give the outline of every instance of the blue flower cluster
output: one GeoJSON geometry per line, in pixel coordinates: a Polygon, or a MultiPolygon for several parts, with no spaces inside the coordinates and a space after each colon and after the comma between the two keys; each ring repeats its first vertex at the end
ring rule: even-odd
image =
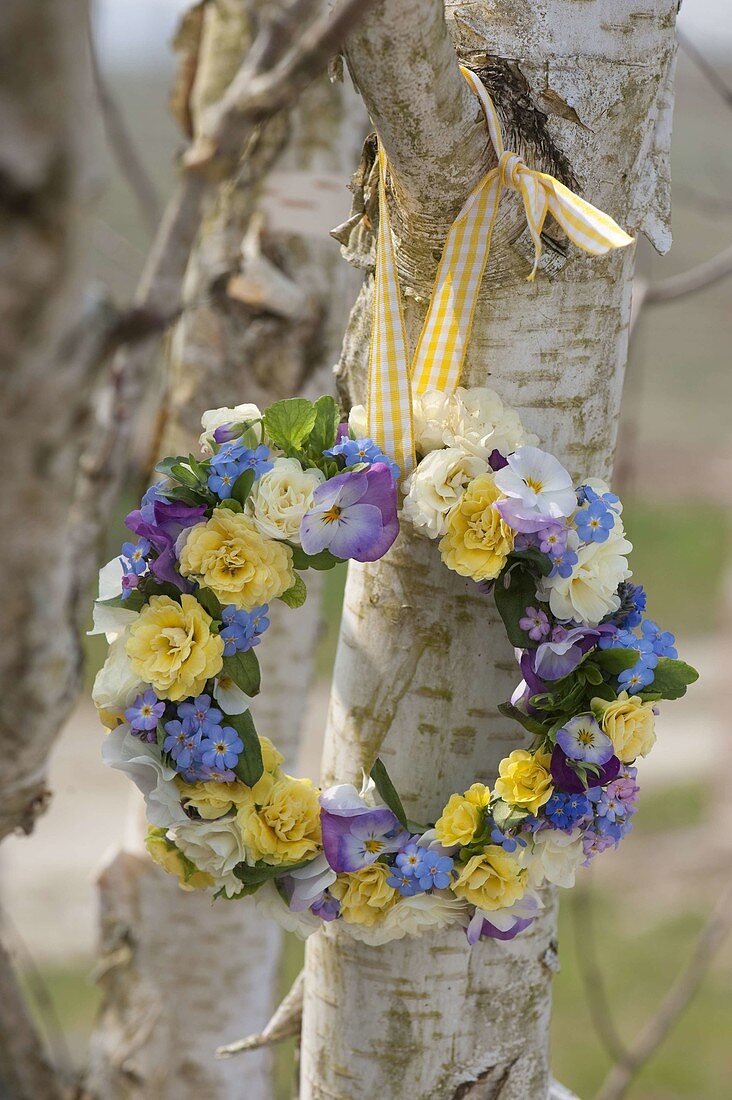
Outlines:
{"type": "Polygon", "coordinates": [[[270,450],[262,444],[255,449],[248,448],[239,442],[230,441],[223,444],[210,460],[211,472],[208,478],[208,488],[222,500],[231,498],[233,487],[240,475],[250,469],[254,471],[255,481],[274,467],[270,457],[270,450]]]}
{"type": "Polygon", "coordinates": [[[454,861],[449,857],[419,846],[415,841],[411,841],[397,853],[392,872],[386,883],[398,891],[403,896],[413,896],[433,888],[445,889],[450,885],[454,861]]]}
{"type": "Polygon", "coordinates": [[[354,440],[345,436],[332,447],[323,452],[326,456],[336,457],[341,456],[344,460],[345,466],[349,467],[361,464],[372,465],[376,463],[383,463],[388,467],[395,481],[399,480],[400,473],[398,465],[391,459],[369,438],[363,438],[354,440]]]}
{"type": "Polygon", "coordinates": [[[259,644],[261,637],[270,625],[270,621],[267,616],[270,605],[266,604],[254,608],[250,611],[239,609],[233,604],[223,607],[222,614],[222,620],[225,624],[219,635],[224,642],[224,655],[231,655],[237,652],[244,652],[259,644]]]}
{"type": "Polygon", "coordinates": [[[592,816],[593,810],[590,801],[584,794],[566,793],[555,791],[546,804],[545,813],[554,828],[566,831],[570,831],[581,821],[592,816]]]}
{"type": "Polygon", "coordinates": [[[164,726],[166,734],[163,744],[163,750],[170,754],[177,771],[189,782],[214,778],[230,780],[235,778],[233,771],[243,750],[243,744],[236,730],[229,726],[222,726],[223,712],[212,705],[211,696],[203,694],[179,704],[177,710],[178,718],[166,722],[164,726]]]}
{"type": "Polygon", "coordinates": [[[663,630],[651,619],[642,620],[642,611],[645,607],[645,593],[640,586],[628,586],[633,592],[620,593],[626,609],[621,608],[623,625],[616,626],[614,630],[601,636],[598,643],[600,649],[624,648],[636,650],[639,654],[637,662],[630,668],[622,671],[618,678],[620,687],[632,693],[653,684],[654,672],[660,658],[678,658],[674,634],[663,630]],[[640,637],[628,627],[631,622],[634,628],[641,624],[640,637]]]}

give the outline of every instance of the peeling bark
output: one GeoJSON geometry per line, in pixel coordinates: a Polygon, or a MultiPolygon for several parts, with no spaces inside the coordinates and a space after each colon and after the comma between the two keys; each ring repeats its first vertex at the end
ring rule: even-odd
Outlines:
{"type": "MultiPolygon", "coordinates": [[[[335,196],[355,159],[365,127],[364,111],[352,89],[322,79],[311,86],[289,117],[277,116],[260,129],[236,178],[221,185],[212,196],[186,276],[183,298],[191,304],[172,334],[168,356],[169,379],[162,453],[196,451],[202,410],[247,401],[263,405],[296,392],[329,392],[343,326],[358,289],[357,276],[343,278],[337,246],[310,223],[315,214],[314,197],[306,193],[271,196],[277,179],[296,168],[335,196]]],[[[216,1047],[244,1033],[260,1031],[270,1016],[276,995],[281,931],[256,912],[252,899],[211,904],[209,897],[185,893],[138,851],[144,823],[138,815],[127,844],[102,874],[102,961],[111,960],[103,979],[104,1003],[93,1041],[90,1092],[101,1100],[185,1100],[204,1096],[229,1100],[269,1100],[272,1093],[270,1051],[260,1050],[243,1063],[214,1058],[216,1047]]],[[[252,705],[258,730],[275,740],[292,770],[306,709],[319,623],[320,575],[310,571],[307,602],[296,614],[278,602],[271,609],[271,624],[260,652],[264,693],[252,705]]],[[[274,5],[258,0],[224,0],[206,7],[190,110],[194,130],[238,69],[260,15],[274,5]]]]}
{"type": "MultiPolygon", "coordinates": [[[[542,1100],[550,1094],[548,1030],[555,951],[555,904],[551,896],[542,918],[512,943],[482,942],[470,950],[458,930],[371,949],[331,924],[308,941],[303,1031],[301,1100],[359,1100],[364,1097],[446,1100],[458,1095],[500,1095],[501,1100],[542,1100]]],[[[378,754],[383,758],[412,818],[434,821],[449,794],[479,780],[493,784],[500,758],[522,743],[522,733],[496,711],[518,680],[514,656],[492,602],[441,564],[435,546],[404,530],[386,559],[349,570],[324,757],[323,782],[356,781],[378,754]]],[[[459,56],[478,70],[496,100],[508,147],[567,181],[632,231],[644,230],[660,249],[668,244],[668,119],[674,51],[675,0],[639,0],[581,4],[560,0],[529,6],[510,0],[447,2],[449,25],[459,56]],[[569,110],[549,110],[559,97],[569,110]]],[[[464,385],[493,385],[572,472],[607,477],[611,472],[627,343],[633,249],[600,260],[567,253],[560,242],[534,284],[524,281],[531,267],[524,217],[514,194],[504,198],[464,371],[464,385]]],[[[445,231],[455,211],[431,174],[429,149],[439,148],[451,118],[458,130],[471,120],[459,95],[435,104],[433,95],[452,86],[445,76],[443,48],[424,51],[424,27],[439,24],[440,0],[419,4],[419,24],[408,21],[409,4],[384,0],[375,18],[383,18],[399,48],[375,53],[353,36],[347,55],[372,117],[382,126],[393,173],[393,214],[408,333],[415,345],[445,231]],[[417,103],[409,117],[425,123],[417,144],[405,120],[405,97],[417,103]],[[408,183],[423,174],[434,182],[419,198],[408,183]],[[425,97],[431,104],[428,115],[418,105],[425,97]],[[429,114],[437,119],[431,142],[429,114]]],[[[369,273],[348,327],[340,367],[340,381],[353,402],[364,402],[373,282],[369,273]]],[[[475,178],[473,145],[468,141],[455,151],[454,169],[463,172],[464,196],[475,178]]],[[[362,222],[351,234],[350,247],[367,267],[372,234],[362,222]]],[[[447,191],[457,197],[455,171],[447,191]]]]}

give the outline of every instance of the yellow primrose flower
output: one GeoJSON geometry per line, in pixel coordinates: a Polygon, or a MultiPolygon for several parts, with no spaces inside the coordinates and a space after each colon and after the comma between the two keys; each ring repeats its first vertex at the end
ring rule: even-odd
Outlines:
{"type": "Polygon", "coordinates": [[[145,845],[151,858],[167,872],[177,877],[181,888],[187,890],[206,889],[214,884],[214,879],[209,873],[198,870],[195,866],[172,842],[167,839],[165,829],[149,827],[145,841],[145,845]]]}
{"type": "Polygon", "coordinates": [[[146,683],[151,684],[158,696],[175,701],[198,695],[204,688],[206,681],[217,674],[222,666],[224,643],[220,636],[210,633],[211,618],[192,595],[183,594],[179,603],[167,596],[153,596],[130,628],[126,646],[126,651],[135,673],[146,683]]]}
{"type": "Polygon", "coordinates": [[[203,586],[210,588],[223,605],[233,604],[238,608],[249,610],[280,596],[295,583],[292,561],[292,549],[283,543],[264,537],[258,530],[252,518],[244,513],[236,513],[226,508],[217,508],[209,520],[192,528],[180,553],[180,570],[183,575],[193,577],[203,586]]]}
{"type": "Polygon", "coordinates": [[[181,799],[187,808],[196,810],[199,816],[206,820],[216,820],[241,805],[251,800],[251,790],[241,781],[228,782],[210,781],[204,782],[186,783],[180,776],[176,776],[175,781],[180,791],[181,799]]]}
{"type": "Polygon", "coordinates": [[[266,773],[251,791],[251,798],[238,808],[237,817],[244,846],[253,858],[274,865],[297,863],[318,853],[322,843],[318,791],[309,780],[284,776],[276,781],[266,773]]]}
{"type": "Polygon", "coordinates": [[[275,775],[279,774],[279,767],[284,761],[284,757],[276,748],[270,739],[263,735],[259,735],[260,746],[265,772],[275,775]]]}
{"type": "Polygon", "coordinates": [[[504,498],[496,486],[492,473],[486,472],[473,479],[447,516],[447,529],[439,544],[440,551],[445,564],[460,575],[470,577],[476,581],[493,580],[499,575],[514,544],[514,532],[503,520],[495,505],[504,498]]]}
{"type": "Polygon", "coordinates": [[[456,844],[465,845],[470,843],[481,822],[483,808],[488,805],[490,797],[490,789],[481,783],[474,783],[463,795],[457,794],[451,795],[435,826],[436,836],[441,844],[448,847],[456,844]]]}
{"type": "Polygon", "coordinates": [[[516,749],[501,761],[499,767],[499,776],[495,784],[495,791],[504,802],[525,809],[534,814],[549,800],[553,791],[552,777],[549,770],[550,762],[549,754],[533,754],[523,749],[516,749]]]}
{"type": "Polygon", "coordinates": [[[656,740],[654,727],[653,702],[641,700],[639,696],[631,696],[624,690],[618,696],[617,701],[611,702],[596,697],[592,700],[591,707],[597,715],[603,730],[611,739],[616,756],[624,763],[630,762],[640,756],[645,757],[651,750],[656,740]]]}
{"type": "Polygon", "coordinates": [[[507,907],[513,904],[523,896],[526,886],[526,871],[522,869],[516,856],[507,852],[500,845],[489,845],[484,848],[482,853],[473,856],[463,868],[453,886],[453,892],[458,896],[484,910],[491,911],[507,907]]]}
{"type": "Polygon", "coordinates": [[[340,874],[330,888],[330,893],[340,901],[340,912],[344,921],[369,927],[377,924],[393,906],[398,898],[397,891],[386,883],[391,874],[391,869],[384,864],[376,862],[353,872],[340,874]]]}

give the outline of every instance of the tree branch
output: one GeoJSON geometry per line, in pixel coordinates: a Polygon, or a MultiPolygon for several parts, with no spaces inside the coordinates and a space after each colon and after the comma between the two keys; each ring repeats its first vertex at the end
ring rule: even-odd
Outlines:
{"type": "Polygon", "coordinates": [[[436,218],[450,218],[491,163],[492,153],[482,110],[459,70],[456,55],[445,21],[443,0],[377,0],[372,19],[359,24],[346,41],[346,54],[349,67],[381,140],[398,183],[400,201],[409,211],[424,207],[436,218]]]}
{"type": "Polygon", "coordinates": [[[12,964],[4,945],[0,940],[0,1094],[18,1100],[63,1100],[65,1093],[64,1086],[47,1059],[42,1042],[30,1018],[26,1004],[18,985],[12,964]]]}

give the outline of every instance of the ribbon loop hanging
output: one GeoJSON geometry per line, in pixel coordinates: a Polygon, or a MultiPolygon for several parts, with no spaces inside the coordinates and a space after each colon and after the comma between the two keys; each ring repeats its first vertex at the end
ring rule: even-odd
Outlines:
{"type": "Polygon", "coordinates": [[[410,365],[386,195],[386,157],[379,146],[379,223],[375,283],[375,303],[370,354],[368,415],[370,435],[383,450],[393,455],[405,477],[412,471],[415,459],[412,420],[412,392],[420,394],[432,389],[452,392],[458,386],[472,326],[473,316],[488,256],[502,192],[510,188],[520,194],[536,257],[528,280],[535,278],[542,250],[541,235],[547,214],[551,213],[574,245],[596,256],[629,245],[634,240],[609,217],[548,174],[529,168],[518,154],[505,150],[497,112],[484,86],[473,72],[461,65],[461,71],[482,103],[498,163],[473,189],[447,234],[432,295],[414,356],[410,365]]]}

